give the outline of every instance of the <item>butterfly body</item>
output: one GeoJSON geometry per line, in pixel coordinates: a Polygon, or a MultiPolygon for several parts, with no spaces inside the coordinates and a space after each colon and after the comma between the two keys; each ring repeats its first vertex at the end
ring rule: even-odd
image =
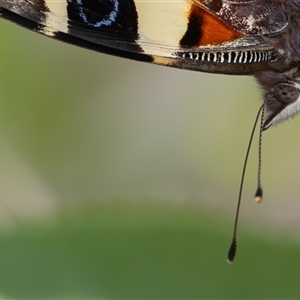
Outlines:
{"type": "Polygon", "coordinates": [[[267,112],[264,129],[291,117],[300,110],[300,73],[299,69],[300,59],[300,1],[289,1],[275,0],[271,1],[259,0],[173,0],[165,1],[153,0],[0,0],[0,16],[44,35],[89,49],[126,58],[183,69],[226,74],[254,75],[262,88],[267,112]]]}

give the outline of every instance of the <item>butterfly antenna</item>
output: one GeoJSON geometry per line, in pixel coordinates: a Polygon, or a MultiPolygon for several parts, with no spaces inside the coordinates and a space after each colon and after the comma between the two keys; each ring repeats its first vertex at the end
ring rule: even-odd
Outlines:
{"type": "Polygon", "coordinates": [[[260,200],[255,202],[261,202],[262,196],[262,192],[260,175],[261,171],[261,146],[263,122],[264,103],[259,109],[253,126],[248,145],[244,162],[242,173],[239,190],[237,207],[236,212],[233,233],[231,245],[228,252],[227,258],[227,262],[231,264],[235,258],[237,247],[237,231],[238,221],[241,203],[244,181],[248,160],[253,138],[260,114],[262,113],[261,122],[260,132],[259,137],[259,157],[258,186],[257,190],[255,194],[255,199],[260,200]]]}
{"type": "Polygon", "coordinates": [[[261,182],[261,172],[262,154],[262,139],[263,125],[265,109],[265,105],[262,105],[261,110],[261,121],[259,135],[259,142],[258,161],[258,177],[257,175],[258,180],[257,189],[255,194],[254,201],[257,203],[261,203],[263,198],[263,192],[261,182]]]}

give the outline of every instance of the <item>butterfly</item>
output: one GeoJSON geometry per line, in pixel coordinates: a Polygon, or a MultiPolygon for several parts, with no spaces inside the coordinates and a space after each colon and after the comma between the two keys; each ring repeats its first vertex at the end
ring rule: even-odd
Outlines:
{"type": "Polygon", "coordinates": [[[263,106],[265,110],[261,130],[265,130],[297,114],[300,108],[300,0],[294,0],[129,0],[0,0],[0,17],[6,19],[43,35],[82,47],[108,54],[150,63],[183,69],[214,73],[245,75],[254,75],[262,90],[263,106]]]}
{"type": "Polygon", "coordinates": [[[257,0],[13,0],[0,0],[0,16],[39,33],[68,43],[109,54],[151,63],[185,69],[207,72],[229,74],[253,74],[257,79],[262,89],[264,102],[267,113],[263,127],[264,130],[294,115],[300,110],[300,73],[299,69],[300,53],[300,4],[298,0],[291,1],[275,0],[271,1],[257,0]]]}

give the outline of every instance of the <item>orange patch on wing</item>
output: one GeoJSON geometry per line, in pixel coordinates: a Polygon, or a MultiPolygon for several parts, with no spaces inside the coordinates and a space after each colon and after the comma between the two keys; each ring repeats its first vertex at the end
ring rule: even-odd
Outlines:
{"type": "MultiPolygon", "coordinates": [[[[202,20],[201,29],[202,35],[199,41],[199,46],[220,44],[224,42],[232,41],[239,38],[243,36],[241,33],[237,32],[230,28],[222,22],[215,16],[208,12],[204,10],[197,8],[198,14],[200,10],[201,17],[199,16],[202,20]]],[[[193,5],[192,8],[193,10],[193,5]]]]}

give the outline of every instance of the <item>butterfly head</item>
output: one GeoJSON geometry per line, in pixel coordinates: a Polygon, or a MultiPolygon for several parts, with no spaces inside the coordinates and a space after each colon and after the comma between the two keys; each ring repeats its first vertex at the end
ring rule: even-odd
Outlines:
{"type": "Polygon", "coordinates": [[[264,101],[266,109],[266,117],[263,126],[263,130],[265,130],[272,126],[277,124],[290,118],[297,114],[300,110],[300,72],[298,67],[289,70],[283,73],[278,73],[274,71],[264,71],[260,73],[256,76],[264,91],[264,101]]]}

